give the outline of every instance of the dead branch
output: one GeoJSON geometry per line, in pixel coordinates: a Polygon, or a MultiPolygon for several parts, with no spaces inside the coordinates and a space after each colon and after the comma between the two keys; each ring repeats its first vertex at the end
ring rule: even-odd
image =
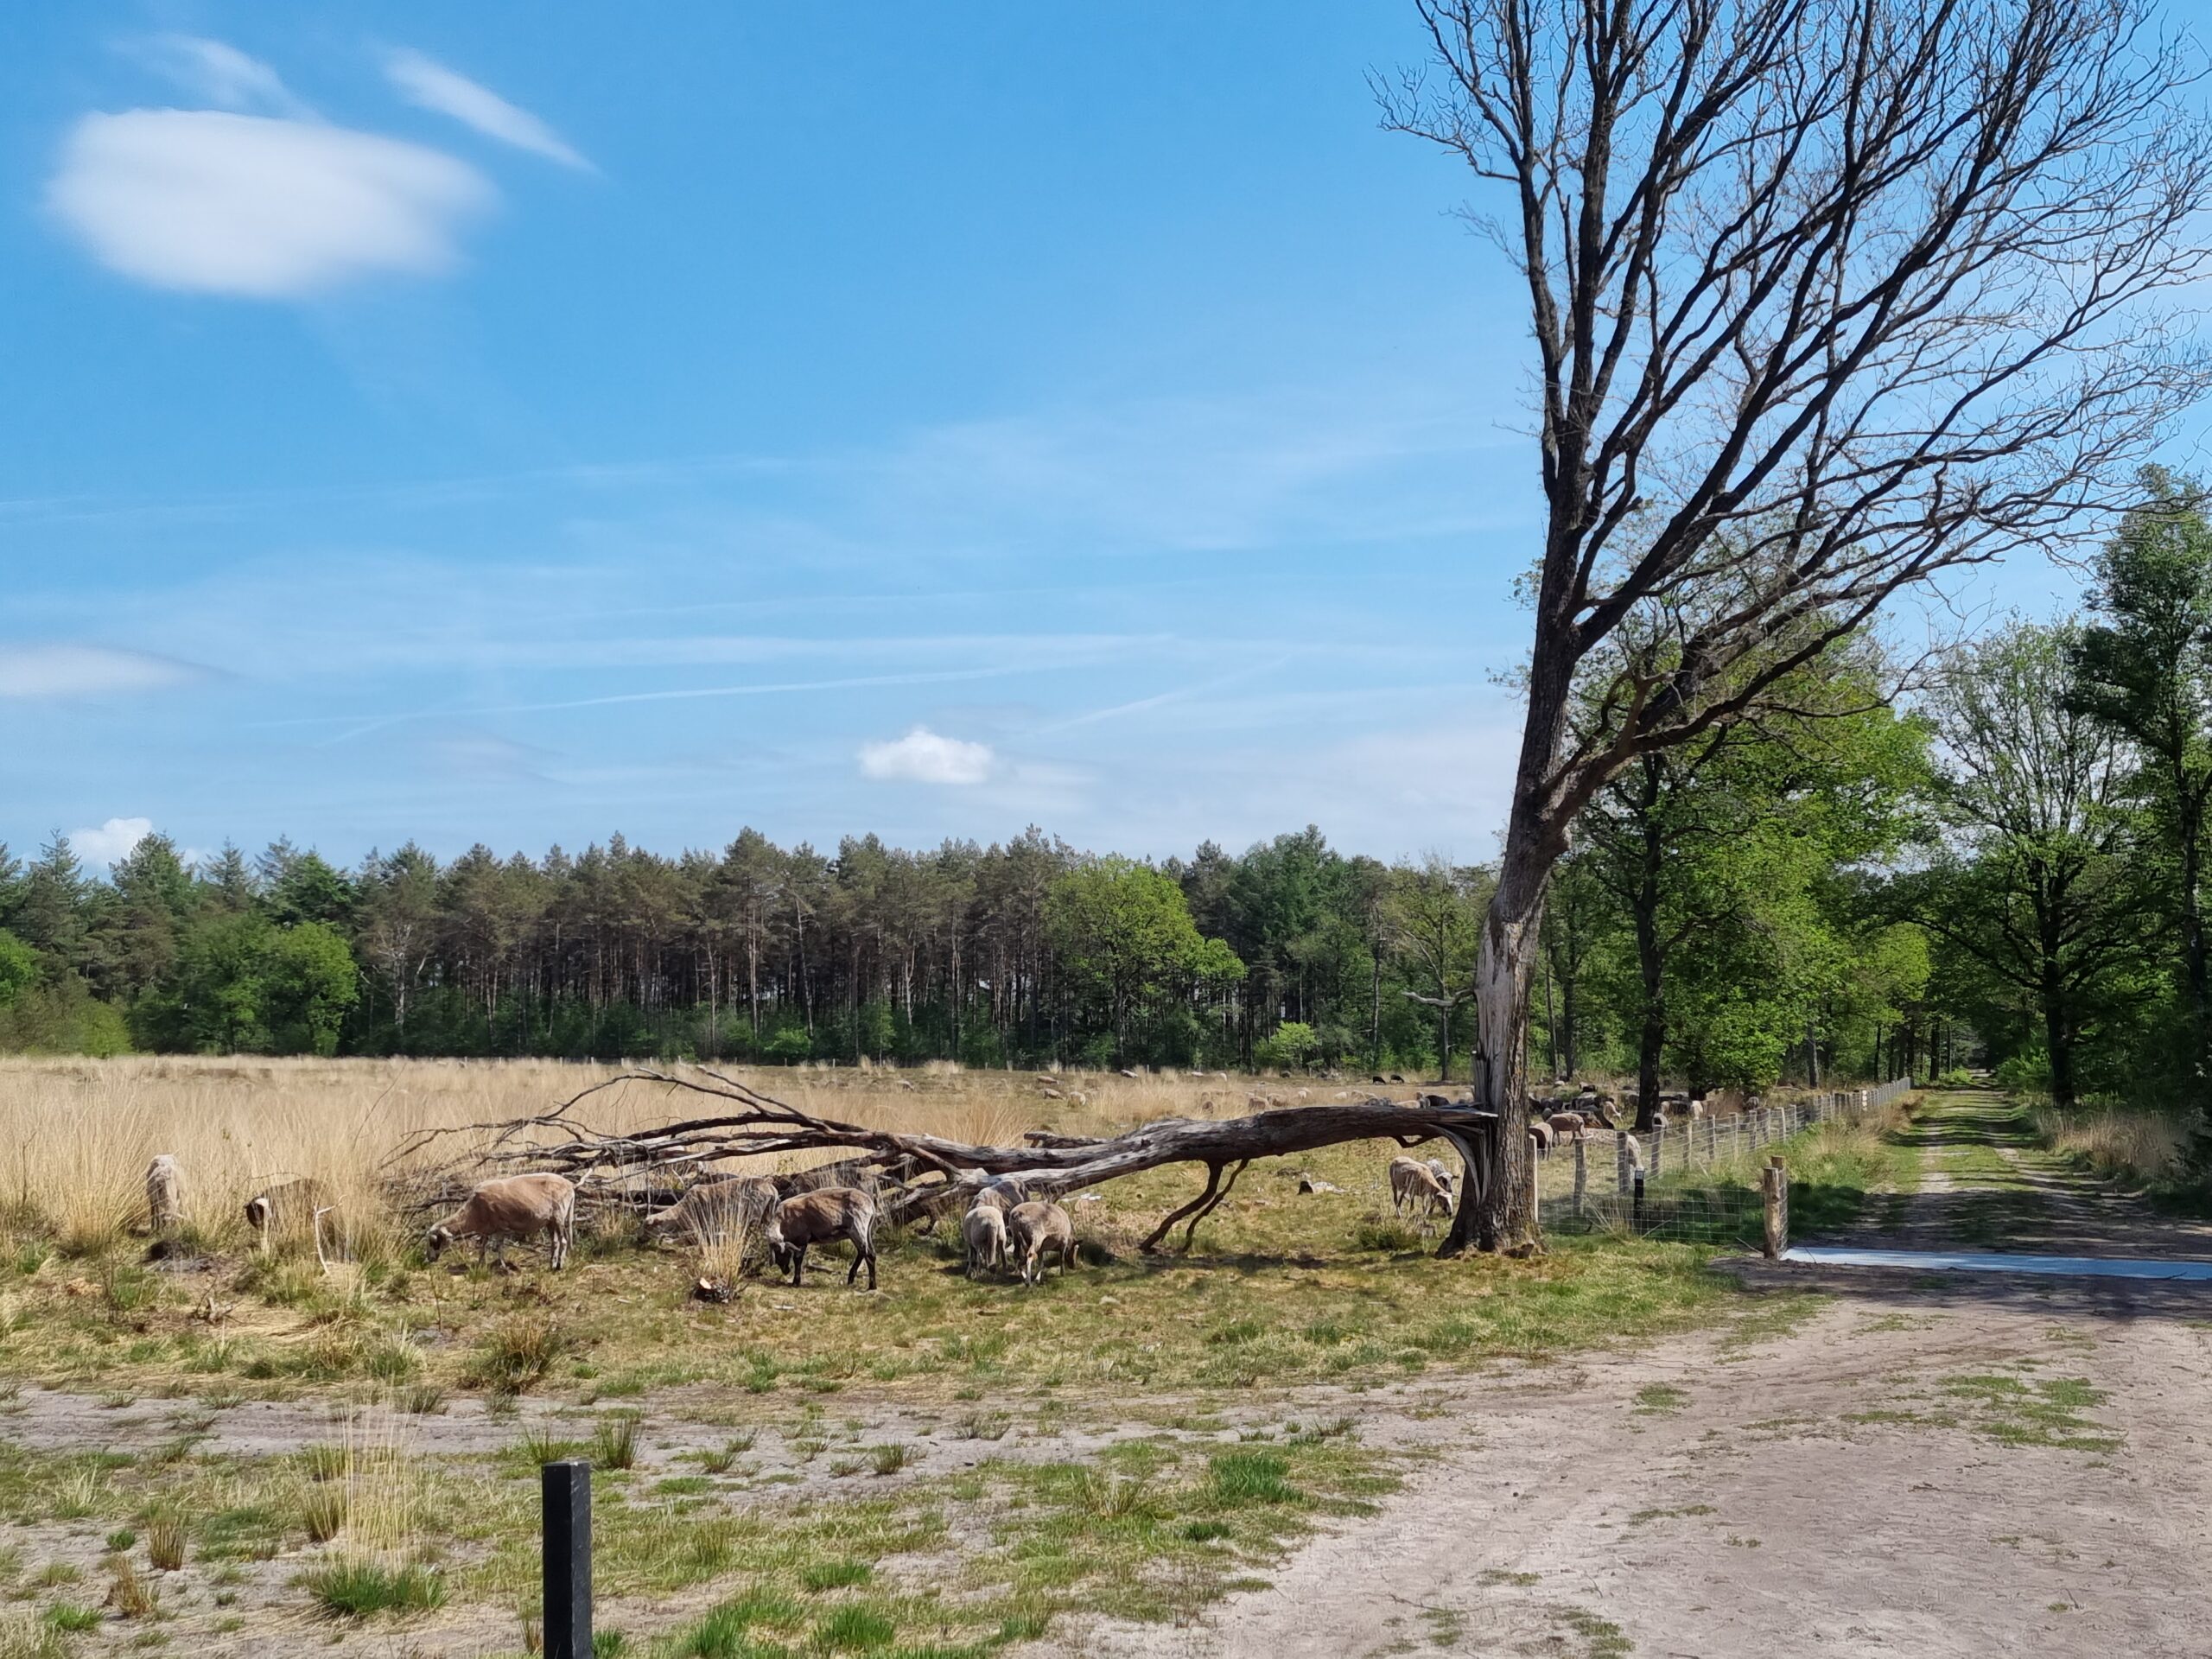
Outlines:
{"type": "Polygon", "coordinates": [[[633,1070],[592,1086],[543,1115],[448,1128],[413,1138],[388,1160],[391,1181],[418,1205],[446,1200],[477,1180],[526,1167],[568,1175],[592,1205],[645,1210],[671,1200],[684,1188],[736,1160],[824,1151],[848,1154],[798,1179],[868,1181],[894,1222],[938,1214],[996,1179],[1017,1179],[1030,1193],[1055,1197],[1177,1162],[1205,1164],[1208,1181],[1197,1198],[1172,1212],[1143,1243],[1152,1251],[1178,1222],[1188,1222],[1185,1245],[1250,1162],[1364,1139],[1387,1139],[1404,1147],[1443,1137],[1460,1149],[1469,1192],[1480,1192],[1489,1165],[1479,1151],[1494,1114],[1455,1103],[1408,1107],[1376,1100],[1275,1109],[1229,1120],[1159,1119],[1103,1138],[1032,1132],[1020,1147],[980,1146],[865,1127],[805,1113],[711,1070],[686,1073],[633,1070]],[[586,1099],[620,1083],[645,1084],[726,1103],[735,1109],[626,1134],[593,1128],[575,1110],[586,1099]],[[449,1135],[473,1138],[474,1149],[425,1167],[421,1155],[449,1135]]]}

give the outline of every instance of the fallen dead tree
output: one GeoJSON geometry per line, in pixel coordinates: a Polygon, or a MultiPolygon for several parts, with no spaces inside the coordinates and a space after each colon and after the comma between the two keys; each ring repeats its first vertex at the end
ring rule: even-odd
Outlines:
{"type": "Polygon", "coordinates": [[[525,1167],[566,1174],[592,1206],[649,1207],[733,1160],[826,1151],[847,1154],[833,1164],[838,1177],[874,1185],[886,1217],[901,1222],[964,1206],[968,1198],[994,1179],[1015,1179],[1033,1195],[1054,1197],[1173,1163],[1202,1164],[1207,1175],[1199,1195],[1165,1217],[1141,1247],[1153,1252],[1177,1224],[1185,1224],[1185,1246],[1252,1161],[1363,1139],[1387,1139],[1404,1147],[1441,1137],[1455,1144],[1465,1171],[1463,1203],[1488,1189],[1494,1114],[1459,1103],[1427,1103],[1412,1108],[1380,1101],[1289,1107],[1229,1119],[1160,1118],[1111,1136],[1085,1137],[1032,1131],[1020,1146],[974,1146],[935,1136],[876,1129],[804,1113],[718,1071],[636,1069],[594,1085],[541,1116],[427,1132],[395,1152],[390,1165],[421,1205],[434,1202],[476,1180],[525,1167]],[[594,1129],[579,1110],[593,1096],[623,1084],[648,1084],[725,1103],[722,1110],[628,1134],[594,1129]],[[475,1136],[476,1148],[441,1163],[425,1160],[445,1136],[475,1136]]]}

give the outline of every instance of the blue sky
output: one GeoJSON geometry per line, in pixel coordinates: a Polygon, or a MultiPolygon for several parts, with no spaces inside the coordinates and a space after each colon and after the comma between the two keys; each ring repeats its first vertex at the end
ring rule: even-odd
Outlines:
{"type": "MultiPolygon", "coordinates": [[[[662,850],[722,844],[747,822],[779,839],[1001,837],[1035,820],[1085,846],[1156,855],[1319,823],[1340,846],[1382,855],[1490,852],[1518,733],[1496,678],[1523,642],[1510,588],[1535,524],[1520,312],[1497,259],[1450,215],[1464,181],[1441,156],[1379,131],[1365,77],[1414,53],[1409,6],[1379,3],[1039,5],[1030,0],[841,13],[748,4],[13,7],[0,22],[0,359],[14,393],[0,409],[0,837],[23,849],[62,829],[110,857],[146,822],[194,849],[288,835],[344,862],[413,836],[437,852],[576,846],[616,830],[662,850]]],[[[2039,569],[2004,579],[2040,601],[2053,584],[2039,569]]]]}

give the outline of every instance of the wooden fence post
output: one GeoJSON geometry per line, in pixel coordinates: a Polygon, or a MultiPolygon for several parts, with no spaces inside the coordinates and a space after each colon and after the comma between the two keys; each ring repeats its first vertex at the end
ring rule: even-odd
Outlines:
{"type": "Polygon", "coordinates": [[[1584,1214],[1586,1207],[1587,1166],[1586,1135],[1578,1132],[1573,1138],[1574,1162],[1573,1202],[1572,1213],[1578,1217],[1584,1214]]]}
{"type": "Polygon", "coordinates": [[[1657,1121],[1652,1139],[1652,1150],[1649,1172],[1655,1180],[1660,1176],[1663,1166],[1668,1124],[1664,1118],[1657,1121]]]}
{"type": "Polygon", "coordinates": [[[542,1465],[542,1523],[544,1659],[593,1659],[592,1611],[591,1471],[588,1460],[567,1459],[542,1465]]]}
{"type": "Polygon", "coordinates": [[[1617,1142],[1616,1152],[1618,1191],[1620,1195],[1627,1195],[1630,1189],[1630,1176],[1631,1160],[1630,1150],[1630,1135],[1627,1130],[1617,1131],[1617,1142]]]}
{"type": "Polygon", "coordinates": [[[1788,1249],[1787,1173],[1782,1159],[1777,1156],[1762,1171],[1764,1222],[1764,1254],[1770,1259],[1777,1259],[1788,1249]]]}

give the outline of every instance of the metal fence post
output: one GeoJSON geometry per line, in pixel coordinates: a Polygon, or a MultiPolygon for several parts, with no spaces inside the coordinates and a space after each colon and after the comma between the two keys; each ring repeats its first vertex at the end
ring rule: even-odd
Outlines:
{"type": "Polygon", "coordinates": [[[593,1659],[592,1608],[591,1472],[588,1461],[570,1459],[542,1465],[543,1636],[545,1659],[593,1659]]]}

